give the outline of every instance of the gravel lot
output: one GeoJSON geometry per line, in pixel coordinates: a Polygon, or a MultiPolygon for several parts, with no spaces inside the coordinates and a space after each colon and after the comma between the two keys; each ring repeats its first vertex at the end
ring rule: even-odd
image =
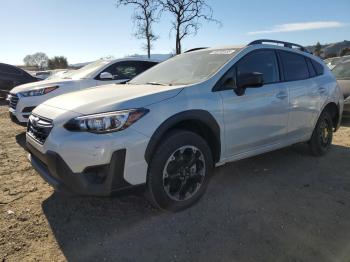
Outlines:
{"type": "Polygon", "coordinates": [[[317,158],[310,156],[305,145],[295,145],[289,148],[230,164],[217,169],[205,196],[197,205],[185,211],[174,214],[161,212],[152,208],[139,191],[110,198],[67,198],[55,193],[33,170],[26,159],[24,128],[11,123],[8,118],[6,106],[0,105],[0,261],[184,261],[350,261],[350,119],[343,121],[343,125],[335,137],[331,153],[325,157],[317,158]]]}

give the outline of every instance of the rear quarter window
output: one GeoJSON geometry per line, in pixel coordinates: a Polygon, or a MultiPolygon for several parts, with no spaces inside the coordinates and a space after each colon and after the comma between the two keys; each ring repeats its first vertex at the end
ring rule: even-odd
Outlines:
{"type": "Polygon", "coordinates": [[[315,77],[317,74],[315,69],[311,61],[311,59],[307,58],[306,59],[309,71],[310,77],[315,77]]]}
{"type": "Polygon", "coordinates": [[[316,60],[311,59],[311,61],[314,67],[317,74],[318,75],[322,75],[324,73],[324,69],[322,65],[318,62],[314,61],[316,60]]]}

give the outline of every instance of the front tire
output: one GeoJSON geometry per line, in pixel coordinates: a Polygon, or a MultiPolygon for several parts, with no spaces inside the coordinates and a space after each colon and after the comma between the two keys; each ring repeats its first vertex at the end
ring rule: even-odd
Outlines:
{"type": "Polygon", "coordinates": [[[329,112],[327,111],[326,111],[321,114],[314,130],[311,138],[309,142],[309,147],[311,151],[312,154],[316,156],[321,156],[326,154],[330,149],[332,141],[333,135],[333,127],[332,118],[329,112]]]}
{"type": "Polygon", "coordinates": [[[148,174],[148,188],[151,201],[156,207],[170,211],[179,211],[190,206],[200,199],[204,193],[209,181],[213,168],[213,163],[211,151],[205,140],[195,133],[183,130],[175,130],[168,135],[157,148],[153,157],[150,163],[148,174]]]}

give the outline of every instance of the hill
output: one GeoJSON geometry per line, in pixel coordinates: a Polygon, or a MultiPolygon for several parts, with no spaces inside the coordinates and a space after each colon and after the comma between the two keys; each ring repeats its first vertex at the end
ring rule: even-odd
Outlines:
{"type": "MultiPolygon", "coordinates": [[[[320,49],[324,52],[322,52],[322,56],[325,57],[331,55],[335,56],[339,56],[342,49],[346,48],[350,48],[350,41],[346,40],[343,41],[334,43],[326,44],[321,45],[322,49],[320,49]]],[[[315,45],[311,46],[306,46],[307,49],[311,52],[313,52],[315,48],[315,45]]]]}

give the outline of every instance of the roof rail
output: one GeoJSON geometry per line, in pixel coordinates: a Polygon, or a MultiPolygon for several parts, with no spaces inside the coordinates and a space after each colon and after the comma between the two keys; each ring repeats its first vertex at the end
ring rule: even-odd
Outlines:
{"type": "Polygon", "coordinates": [[[284,47],[291,48],[296,47],[301,51],[305,52],[310,53],[306,48],[298,44],[287,42],[277,40],[263,39],[258,39],[260,40],[256,40],[248,44],[248,46],[251,45],[253,45],[267,43],[271,43],[283,45],[284,47]]]}
{"type": "Polygon", "coordinates": [[[198,48],[193,48],[186,51],[183,53],[187,53],[199,50],[206,49],[209,47],[196,47],[198,48]]]}

